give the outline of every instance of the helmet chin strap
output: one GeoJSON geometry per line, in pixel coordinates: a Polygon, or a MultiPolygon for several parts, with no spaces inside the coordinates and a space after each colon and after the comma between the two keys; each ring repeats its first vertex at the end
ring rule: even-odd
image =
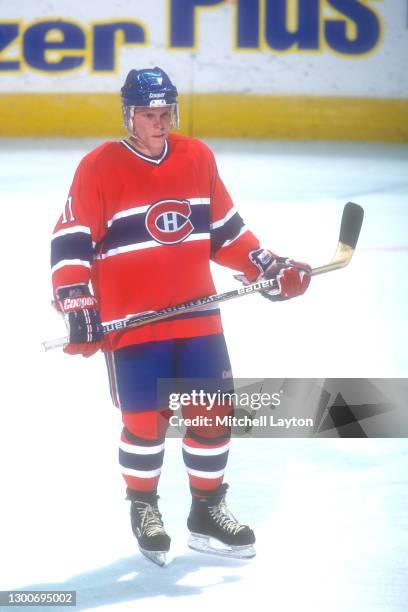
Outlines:
{"type": "Polygon", "coordinates": [[[128,131],[130,140],[135,144],[137,149],[138,144],[143,150],[148,150],[148,148],[143,140],[140,138],[135,130],[134,123],[134,119],[135,111],[134,107],[131,107],[129,114],[127,129],[128,131]]]}
{"type": "Polygon", "coordinates": [[[145,142],[138,136],[136,132],[135,133],[134,131],[130,133],[130,140],[135,144],[140,146],[144,149],[146,149],[147,148],[145,142]]]}

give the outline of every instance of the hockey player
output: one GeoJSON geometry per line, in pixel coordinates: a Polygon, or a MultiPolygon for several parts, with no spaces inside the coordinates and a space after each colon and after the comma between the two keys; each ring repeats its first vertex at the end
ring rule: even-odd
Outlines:
{"type": "MultiPolygon", "coordinates": [[[[121,411],[123,423],[119,459],[131,506],[131,525],[141,551],[158,564],[164,564],[170,544],[158,506],[157,488],[163,461],[165,437],[170,413],[168,406],[158,405],[156,390],[158,378],[224,379],[231,376],[231,367],[223,335],[219,309],[210,307],[141,327],[104,335],[101,325],[149,310],[156,310],[214,293],[215,288],[210,273],[210,260],[241,272],[243,282],[275,277],[279,285],[279,295],[264,295],[271,299],[288,299],[301,294],[308,288],[311,267],[276,255],[260,247],[258,240],[245,226],[219,176],[212,151],[200,141],[172,133],[179,125],[177,90],[163,70],[157,67],[153,69],[130,70],[121,91],[123,114],[128,137],[120,141],[104,143],[85,156],[77,168],[64,210],[55,228],[52,241],[52,276],[55,300],[67,324],[69,343],[64,349],[67,353],[89,356],[101,348],[105,354],[113,402],[121,411]]],[[[193,498],[187,525],[191,533],[188,545],[197,550],[244,558],[254,556],[255,535],[249,527],[238,522],[227,509],[225,498],[228,485],[222,482],[230,444],[230,430],[212,427],[188,427],[183,440],[183,455],[193,498]]],[[[231,406],[215,406],[216,414],[230,414],[231,406]]],[[[198,414],[201,409],[192,406],[185,409],[187,415],[198,414]]]]}

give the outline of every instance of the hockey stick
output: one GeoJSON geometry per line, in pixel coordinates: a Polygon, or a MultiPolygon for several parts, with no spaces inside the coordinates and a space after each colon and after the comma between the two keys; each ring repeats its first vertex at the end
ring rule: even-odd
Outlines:
{"type": "MultiPolygon", "coordinates": [[[[276,278],[253,283],[228,292],[207,296],[185,303],[173,306],[157,311],[151,311],[103,325],[105,333],[136,327],[173,317],[182,313],[186,313],[201,309],[208,305],[216,304],[249,294],[278,288],[276,278]]],[[[358,239],[363,220],[364,212],[360,205],[349,202],[344,206],[337,249],[332,259],[328,264],[312,269],[313,276],[345,267],[351,261],[358,239]]],[[[68,343],[68,337],[42,342],[42,347],[44,351],[63,346],[68,343]]]]}

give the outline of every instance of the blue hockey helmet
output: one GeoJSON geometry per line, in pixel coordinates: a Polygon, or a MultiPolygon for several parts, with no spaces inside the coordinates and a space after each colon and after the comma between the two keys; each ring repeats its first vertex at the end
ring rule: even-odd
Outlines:
{"type": "Polygon", "coordinates": [[[126,129],[133,133],[133,116],[135,107],[157,107],[170,106],[171,112],[171,127],[178,129],[179,125],[178,104],[177,100],[178,92],[165,71],[157,67],[137,70],[133,68],[128,74],[121,90],[121,96],[124,119],[126,129]]]}

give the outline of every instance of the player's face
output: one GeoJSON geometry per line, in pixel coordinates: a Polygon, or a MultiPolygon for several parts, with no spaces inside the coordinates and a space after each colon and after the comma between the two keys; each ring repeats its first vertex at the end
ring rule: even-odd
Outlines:
{"type": "Polygon", "coordinates": [[[170,131],[171,123],[171,111],[168,106],[163,108],[145,108],[135,109],[133,120],[134,133],[138,149],[152,157],[159,156],[163,150],[165,141],[170,131]]]}

